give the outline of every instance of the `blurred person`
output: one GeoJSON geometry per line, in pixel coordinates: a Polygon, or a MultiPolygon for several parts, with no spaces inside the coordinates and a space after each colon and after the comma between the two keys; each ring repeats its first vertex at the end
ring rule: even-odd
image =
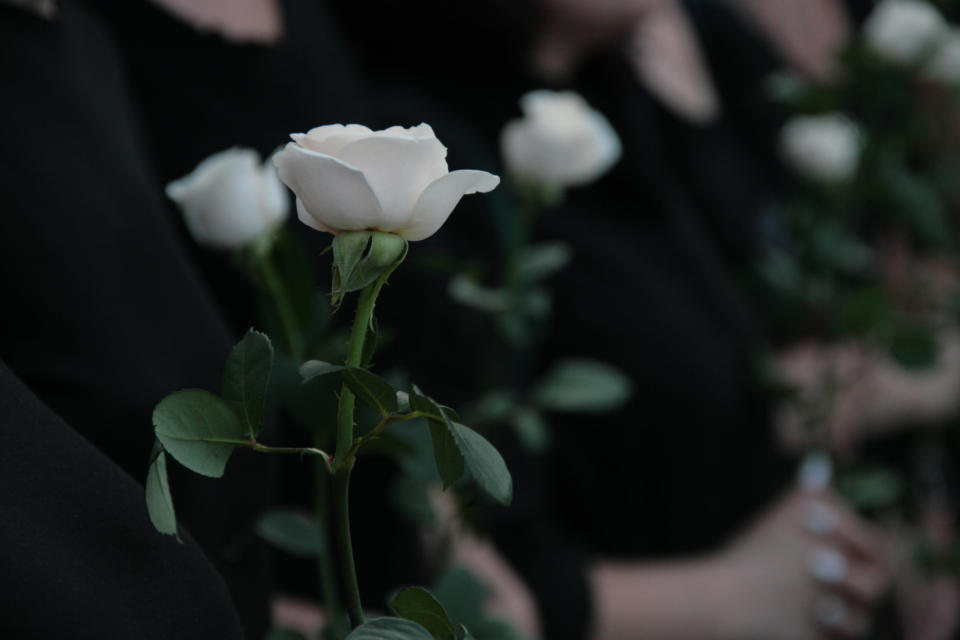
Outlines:
{"type": "MultiPolygon", "coordinates": [[[[734,283],[735,267],[748,264],[761,237],[766,207],[781,176],[772,141],[778,120],[765,103],[762,79],[784,62],[750,28],[720,3],[689,2],[689,15],[673,2],[543,2],[514,5],[515,15],[494,2],[461,14],[428,1],[409,3],[382,24],[372,22],[364,2],[337,6],[350,32],[362,41],[367,68],[398,84],[409,83],[449,106],[491,142],[514,111],[521,92],[543,86],[575,88],[613,122],[624,143],[624,160],[597,184],[569,194],[565,205],[541,219],[536,237],[564,240],[573,248],[573,263],[554,280],[554,319],[537,359],[543,366],[557,356],[599,358],[628,372],[638,390],[626,409],[609,416],[551,416],[553,444],[543,458],[525,456],[515,447],[509,461],[516,480],[515,505],[493,523],[496,542],[531,590],[544,638],[711,637],[720,629],[756,637],[822,637],[863,633],[872,608],[889,586],[892,562],[883,537],[828,494],[791,492],[789,462],[777,451],[765,398],[756,387],[750,354],[758,341],[746,304],[734,283]],[[479,61],[470,33],[447,28],[465,15],[480,16],[484,25],[495,16],[506,24],[506,47],[479,61]],[[824,543],[843,557],[844,577],[830,586],[811,574],[809,556],[824,543]],[[804,512],[828,509],[836,527],[813,535],[804,528],[804,512]],[[465,38],[448,56],[437,56],[434,36],[465,38]],[[769,595],[756,607],[729,604],[751,593],[769,595]]],[[[508,593],[519,588],[513,579],[490,577],[508,593]]],[[[428,361],[415,374],[430,379],[428,361]]]]}
{"type": "Polygon", "coordinates": [[[5,637],[182,639],[219,638],[239,640],[245,637],[225,584],[195,541],[184,532],[182,542],[158,534],[147,517],[142,486],[47,407],[0,360],[0,481],[5,490],[0,512],[5,525],[0,532],[0,560],[5,568],[0,576],[0,627],[5,637]]]}

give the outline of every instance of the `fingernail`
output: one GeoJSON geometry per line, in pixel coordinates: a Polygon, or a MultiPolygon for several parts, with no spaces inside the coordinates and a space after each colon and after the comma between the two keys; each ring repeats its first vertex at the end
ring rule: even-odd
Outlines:
{"type": "Polygon", "coordinates": [[[810,492],[819,492],[825,490],[830,484],[833,472],[833,465],[829,456],[824,452],[813,452],[806,455],[801,462],[797,478],[799,486],[804,490],[810,492]]]}
{"type": "Polygon", "coordinates": [[[823,595],[815,601],[814,612],[816,618],[820,623],[829,628],[836,628],[842,626],[847,617],[847,606],[843,600],[839,597],[834,595],[823,595]]]}
{"type": "Polygon", "coordinates": [[[814,578],[826,584],[836,584],[841,582],[847,577],[849,569],[846,557],[841,553],[830,547],[817,547],[812,549],[807,559],[807,567],[814,578]]]}
{"type": "Polygon", "coordinates": [[[807,531],[816,535],[828,535],[836,530],[838,522],[838,516],[833,508],[821,502],[818,501],[810,503],[803,514],[802,525],[807,531]]]}

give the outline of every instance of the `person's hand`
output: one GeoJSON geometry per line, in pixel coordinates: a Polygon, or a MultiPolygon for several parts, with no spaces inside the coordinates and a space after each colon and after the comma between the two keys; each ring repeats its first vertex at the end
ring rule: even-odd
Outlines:
{"type": "Polygon", "coordinates": [[[859,637],[869,629],[872,609],[891,584],[894,564],[891,543],[880,531],[863,521],[829,493],[812,493],[798,490],[784,497],[718,556],[716,569],[729,589],[732,624],[728,629],[730,637],[776,640],[811,640],[836,637],[859,637]]]}
{"type": "Polygon", "coordinates": [[[862,440],[885,433],[904,425],[933,425],[956,411],[960,398],[960,332],[952,327],[942,329],[937,336],[940,348],[937,358],[930,367],[907,370],[879,351],[851,341],[833,345],[807,342],[784,351],[776,359],[777,372],[786,382],[797,388],[798,394],[779,409],[776,422],[779,435],[786,448],[797,450],[813,445],[826,446],[836,451],[846,451],[862,440]]]}

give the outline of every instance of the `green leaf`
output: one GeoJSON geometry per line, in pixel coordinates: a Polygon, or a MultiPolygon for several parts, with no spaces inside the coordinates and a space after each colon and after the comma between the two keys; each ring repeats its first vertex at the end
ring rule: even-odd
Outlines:
{"type": "Polygon", "coordinates": [[[157,531],[164,534],[178,536],[176,517],[168,480],[166,464],[166,455],[162,449],[155,445],[156,454],[149,467],[145,486],[146,504],[149,518],[157,531]]]}
{"type": "Polygon", "coordinates": [[[455,422],[450,422],[452,429],[454,440],[463,457],[465,465],[481,489],[497,502],[505,506],[511,504],[513,491],[512,478],[502,457],[493,445],[478,433],[466,426],[455,422]]]}
{"type": "Polygon", "coordinates": [[[509,307],[509,301],[505,292],[501,289],[484,287],[471,278],[462,274],[458,274],[451,279],[448,285],[448,292],[451,298],[465,306],[492,313],[500,313],[506,311],[509,307]]]}
{"type": "Polygon", "coordinates": [[[408,587],[403,589],[392,599],[390,606],[401,617],[419,624],[429,631],[435,640],[454,640],[455,636],[454,626],[443,607],[427,590],[421,587],[408,587]]]}
{"type": "Polygon", "coordinates": [[[385,618],[373,619],[361,625],[355,629],[348,635],[346,640],[433,640],[433,638],[425,628],[414,622],[400,618],[385,618]]]}
{"type": "Polygon", "coordinates": [[[528,407],[522,407],[511,416],[511,422],[519,439],[528,450],[534,453],[542,453],[550,443],[550,434],[542,414],[534,408],[528,407]]]}
{"type": "Polygon", "coordinates": [[[469,632],[465,626],[461,625],[460,624],[456,632],[456,640],[475,640],[474,636],[469,632]]]}
{"type": "Polygon", "coordinates": [[[265,401],[274,358],[273,348],[268,337],[262,333],[250,329],[240,342],[233,348],[226,362],[222,384],[222,397],[228,403],[238,416],[249,434],[254,437],[262,431],[265,401]]]}
{"type": "Polygon", "coordinates": [[[841,496],[861,510],[873,510],[889,507],[897,503],[903,495],[904,489],[903,479],[895,472],[887,469],[876,467],[867,467],[845,472],[837,480],[837,489],[841,496]]]}
{"type": "Polygon", "coordinates": [[[398,408],[396,392],[392,386],[385,380],[374,374],[360,368],[351,367],[342,371],[342,382],[361,400],[370,406],[383,416],[396,412],[398,408]]]}
{"type": "Polygon", "coordinates": [[[288,509],[275,509],[267,512],[260,516],[254,526],[255,532],[262,538],[285,552],[302,557],[315,557],[324,552],[324,539],[317,522],[296,510],[288,509]]]}
{"type": "Polygon", "coordinates": [[[342,371],[345,367],[342,365],[338,365],[318,360],[310,360],[305,362],[300,366],[299,371],[303,382],[307,382],[317,377],[342,371]]]}
{"type": "Polygon", "coordinates": [[[603,412],[615,410],[624,404],[632,393],[632,383],[620,370],[606,363],[585,359],[568,359],[557,364],[537,385],[533,395],[534,401],[540,408],[555,411],[603,412]]]}
{"type": "Polygon", "coordinates": [[[572,258],[572,252],[567,244],[559,242],[550,242],[529,246],[524,249],[520,256],[519,263],[518,277],[522,282],[529,283],[539,282],[553,275],[565,267],[572,258]]]}
{"type": "Polygon", "coordinates": [[[469,470],[474,479],[482,490],[499,503],[507,505],[512,499],[512,479],[500,454],[486,439],[468,427],[457,422],[459,418],[453,410],[438,403],[424,394],[414,385],[409,396],[410,405],[413,410],[427,414],[434,447],[434,457],[445,489],[462,477],[464,469],[469,470]]]}
{"type": "Polygon", "coordinates": [[[153,414],[155,433],[165,450],[184,466],[199,474],[211,477],[222,477],[227,462],[235,446],[244,443],[244,426],[228,404],[215,395],[203,390],[192,389],[175,392],[163,399],[156,407],[153,414]]]}
{"type": "Polygon", "coordinates": [[[464,457],[457,446],[450,428],[442,421],[430,420],[429,426],[434,448],[434,456],[439,474],[441,478],[444,490],[463,477],[465,466],[464,457]]]}
{"type": "Polygon", "coordinates": [[[267,635],[265,640],[308,640],[307,636],[297,630],[276,628],[270,630],[267,635]]]}

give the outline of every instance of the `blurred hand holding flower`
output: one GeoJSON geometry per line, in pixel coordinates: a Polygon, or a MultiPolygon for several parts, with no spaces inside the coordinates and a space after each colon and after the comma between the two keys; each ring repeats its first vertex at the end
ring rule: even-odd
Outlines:
{"type": "Polygon", "coordinates": [[[621,156],[622,148],[617,134],[604,116],[590,107],[582,97],[576,93],[538,90],[526,94],[519,100],[525,117],[508,122],[501,134],[501,149],[507,168],[521,180],[559,188],[582,185],[595,180],[609,170],[621,156]]]}
{"type": "Polygon", "coordinates": [[[813,116],[799,116],[792,119],[782,128],[780,139],[780,147],[785,160],[790,166],[806,177],[816,181],[828,183],[840,182],[851,178],[855,172],[859,163],[860,151],[860,135],[858,127],[843,115],[836,112],[813,116]]]}
{"type": "Polygon", "coordinates": [[[216,248],[233,249],[248,245],[265,233],[279,226],[289,214],[289,202],[275,171],[268,161],[260,165],[258,153],[252,149],[232,148],[213,155],[201,162],[191,174],[168,184],[166,194],[181,207],[188,229],[198,243],[216,248]]]}
{"type": "Polygon", "coordinates": [[[432,235],[441,227],[463,195],[491,191],[499,184],[499,177],[483,171],[471,170],[448,171],[445,149],[429,125],[423,124],[410,128],[395,126],[378,132],[357,124],[319,126],[305,133],[292,134],[293,141],[273,157],[280,177],[297,195],[298,218],[310,227],[336,235],[342,231],[376,230],[395,234],[409,241],[422,240],[432,235]]]}

